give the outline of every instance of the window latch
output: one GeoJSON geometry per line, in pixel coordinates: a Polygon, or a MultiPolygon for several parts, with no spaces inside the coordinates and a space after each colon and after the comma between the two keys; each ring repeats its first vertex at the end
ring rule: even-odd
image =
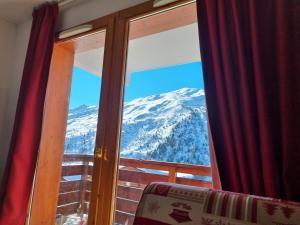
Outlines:
{"type": "Polygon", "coordinates": [[[101,147],[96,147],[94,152],[94,156],[95,160],[102,160],[103,157],[103,160],[107,161],[108,159],[107,154],[107,150],[101,147]]]}

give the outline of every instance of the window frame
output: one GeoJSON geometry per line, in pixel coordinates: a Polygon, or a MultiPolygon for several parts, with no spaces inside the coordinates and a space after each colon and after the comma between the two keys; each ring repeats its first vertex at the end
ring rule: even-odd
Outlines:
{"type": "Polygon", "coordinates": [[[105,29],[106,33],[101,94],[101,106],[98,121],[96,140],[96,153],[101,153],[99,158],[95,153],[95,160],[93,171],[93,179],[88,221],[88,225],[94,225],[98,224],[107,225],[113,224],[115,211],[119,159],[120,161],[119,149],[120,135],[122,119],[123,99],[126,69],[127,52],[129,37],[129,23],[133,20],[165,11],[188,4],[194,3],[196,0],[180,0],[163,6],[157,7],[153,6],[154,0],[151,0],[146,2],[94,20],[83,24],[93,24],[93,29],[87,32],[61,40],[56,38],[52,59],[49,77],[49,82],[44,110],[45,114],[43,122],[43,129],[34,184],[31,204],[29,212],[29,223],[33,225],[47,224],[52,225],[55,223],[56,208],[58,199],[59,188],[59,184],[61,176],[61,167],[64,149],[64,141],[66,129],[73,63],[76,46],[76,41],[72,44],[66,44],[73,40],[80,40],[80,38],[96,32],[100,29],[105,29]],[[61,74],[67,74],[63,80],[61,80],[61,74]]]}

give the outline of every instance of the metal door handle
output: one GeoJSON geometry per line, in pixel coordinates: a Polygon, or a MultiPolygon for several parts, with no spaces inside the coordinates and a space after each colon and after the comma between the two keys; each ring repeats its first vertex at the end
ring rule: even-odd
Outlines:
{"type": "Polygon", "coordinates": [[[101,160],[102,158],[102,148],[100,147],[96,147],[94,153],[94,158],[97,160],[101,160]]]}
{"type": "Polygon", "coordinates": [[[107,154],[107,150],[101,147],[96,147],[94,153],[94,158],[97,160],[101,160],[103,157],[103,160],[107,161],[108,159],[107,154]]]}

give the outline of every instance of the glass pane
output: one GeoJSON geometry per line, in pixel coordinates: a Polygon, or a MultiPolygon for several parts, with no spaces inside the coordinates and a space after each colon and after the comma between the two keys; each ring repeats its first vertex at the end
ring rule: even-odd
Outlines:
{"type": "Polygon", "coordinates": [[[58,200],[56,220],[56,224],[61,225],[79,225],[86,223],[88,215],[91,188],[93,165],[93,155],[95,144],[97,128],[101,86],[101,78],[104,49],[105,31],[102,31],[75,41],[76,49],[74,63],[69,109],[63,161],[59,195],[58,200]]]}
{"type": "Polygon", "coordinates": [[[115,224],[132,224],[138,203],[144,187],[150,182],[161,181],[200,186],[211,186],[211,177],[205,172],[210,163],[208,135],[204,86],[203,82],[198,33],[196,7],[193,3],[158,14],[130,22],[130,29],[128,49],[127,66],[120,148],[120,156],[116,211],[115,216],[115,224]]]}

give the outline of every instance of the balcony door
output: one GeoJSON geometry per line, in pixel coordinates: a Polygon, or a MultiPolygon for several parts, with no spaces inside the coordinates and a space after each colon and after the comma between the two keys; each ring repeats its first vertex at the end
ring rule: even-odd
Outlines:
{"type": "Polygon", "coordinates": [[[99,121],[103,113],[99,113],[103,107],[101,100],[103,64],[106,30],[102,29],[85,37],[79,38],[82,40],[72,40],[72,42],[76,41],[81,44],[75,49],[72,77],[71,90],[64,148],[60,186],[58,197],[56,216],[56,224],[60,225],[69,224],[78,224],[83,223],[88,220],[88,213],[90,204],[94,165],[99,164],[98,158],[94,156],[94,152],[99,155],[96,142],[96,136],[101,136],[100,131],[101,125],[99,121]]]}
{"type": "Polygon", "coordinates": [[[206,187],[210,187],[211,181],[209,165],[210,159],[205,98],[199,42],[196,6],[194,2],[156,13],[132,19],[129,22],[128,45],[124,89],[122,119],[119,151],[120,157],[119,161],[115,211],[115,224],[129,225],[133,223],[134,217],[141,194],[146,185],[152,182],[167,182],[206,187]]]}
{"type": "Polygon", "coordinates": [[[86,224],[89,219],[94,224],[98,199],[99,180],[102,173],[101,156],[104,144],[108,106],[107,98],[110,78],[112,43],[112,36],[115,18],[114,16],[108,16],[91,23],[95,27],[92,31],[72,37],[57,41],[53,53],[48,85],[42,136],[31,206],[28,224],[35,225],[46,224],[53,225],[86,224]]]}

